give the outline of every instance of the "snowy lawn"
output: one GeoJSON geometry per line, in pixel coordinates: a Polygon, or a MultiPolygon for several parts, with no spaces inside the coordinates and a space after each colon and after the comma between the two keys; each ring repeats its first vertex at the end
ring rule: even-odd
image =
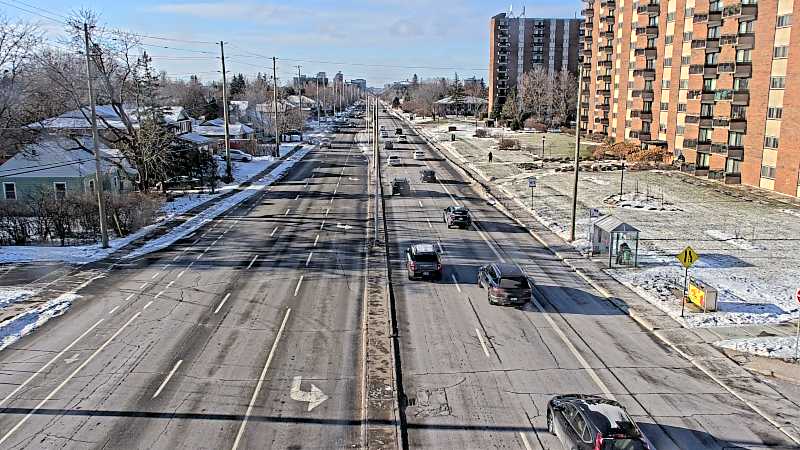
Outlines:
{"type": "Polygon", "coordinates": [[[79,296],[74,294],[62,294],[62,295],[41,305],[36,308],[0,323],[0,351],[1,351],[41,326],[49,320],[64,314],[71,305],[79,296]]]}
{"type": "Polygon", "coordinates": [[[716,345],[725,348],[772,358],[791,359],[795,358],[797,346],[797,339],[793,336],[791,337],[762,337],[742,339],[735,339],[720,341],[714,344],[716,345]]]}
{"type": "Polygon", "coordinates": [[[34,292],[26,289],[8,288],[2,287],[4,288],[0,288],[0,309],[28,298],[34,294],[34,292]]]}

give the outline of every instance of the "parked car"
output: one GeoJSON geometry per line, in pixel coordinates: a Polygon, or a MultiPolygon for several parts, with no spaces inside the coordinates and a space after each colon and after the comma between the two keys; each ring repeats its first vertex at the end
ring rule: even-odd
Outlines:
{"type": "Polygon", "coordinates": [[[654,450],[652,446],[621,404],[616,401],[593,395],[576,394],[554,396],[548,403],[547,412],[548,430],[560,440],[565,449],[586,450],[654,450]]]}
{"type": "Polygon", "coordinates": [[[401,160],[399,156],[397,155],[390,155],[387,159],[387,164],[390,166],[400,166],[401,164],[401,160]]]}
{"type": "Polygon", "coordinates": [[[177,176],[166,180],[162,182],[162,187],[164,190],[183,189],[193,189],[197,187],[200,183],[199,179],[193,177],[187,176],[177,176]]]}
{"type": "Polygon", "coordinates": [[[449,228],[456,226],[463,229],[469,228],[472,222],[469,210],[463,206],[449,206],[444,209],[443,216],[444,221],[449,228]]]}
{"type": "Polygon", "coordinates": [[[394,149],[394,146],[392,141],[385,141],[384,146],[384,147],[386,150],[390,150],[394,149]]]}
{"type": "Polygon", "coordinates": [[[396,177],[391,182],[392,195],[400,195],[407,194],[410,190],[410,186],[409,182],[406,178],[402,178],[396,177]]]}
{"type": "Polygon", "coordinates": [[[413,152],[413,159],[417,160],[421,160],[425,159],[425,154],[423,151],[417,150],[413,152]]]}
{"type": "Polygon", "coordinates": [[[401,143],[406,144],[409,142],[407,138],[408,137],[404,135],[400,135],[398,139],[398,143],[401,143]]]}
{"type": "Polygon", "coordinates": [[[385,131],[385,126],[383,125],[381,125],[379,129],[380,129],[381,132],[385,131]]]}
{"type": "Polygon", "coordinates": [[[443,269],[439,255],[433,244],[417,244],[410,247],[406,250],[406,264],[408,279],[423,278],[430,278],[436,280],[441,279],[443,269]]]}
{"type": "Polygon", "coordinates": [[[436,175],[434,170],[426,169],[420,171],[420,181],[423,183],[427,183],[425,182],[431,183],[436,182],[436,175]]]}
{"type": "Polygon", "coordinates": [[[252,161],[252,156],[240,150],[234,149],[230,149],[229,152],[231,161],[235,161],[248,162],[252,161]]]}
{"type": "Polygon", "coordinates": [[[403,132],[402,128],[396,128],[395,133],[397,135],[402,135],[403,133],[403,132]]]}
{"type": "Polygon", "coordinates": [[[324,138],[321,140],[320,147],[323,148],[332,148],[332,144],[330,139],[328,138],[324,138]]]}
{"type": "Polygon", "coordinates": [[[487,299],[490,304],[515,305],[520,306],[525,304],[530,300],[532,291],[528,278],[516,265],[503,263],[495,263],[480,267],[478,272],[477,283],[479,287],[483,287],[487,289],[487,299]]]}
{"type": "Polygon", "coordinates": [[[550,133],[554,133],[556,134],[561,133],[561,129],[559,128],[550,128],[546,130],[548,131],[546,132],[550,133]]]}

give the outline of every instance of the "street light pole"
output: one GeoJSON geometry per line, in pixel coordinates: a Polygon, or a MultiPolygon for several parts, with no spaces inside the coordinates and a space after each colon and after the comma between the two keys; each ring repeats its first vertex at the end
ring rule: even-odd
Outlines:
{"type": "Polygon", "coordinates": [[[232,171],[232,166],[230,156],[229,120],[229,116],[227,94],[227,83],[224,50],[224,42],[220,41],[222,73],[223,85],[222,83],[223,105],[224,133],[224,141],[226,160],[226,180],[229,182],[233,180],[232,171]]]}
{"type": "Polygon", "coordinates": [[[579,171],[580,153],[580,133],[581,129],[580,124],[580,120],[582,88],[583,83],[582,78],[583,69],[582,64],[579,63],[578,86],[578,92],[576,110],[576,136],[574,157],[575,161],[574,170],[572,205],[571,226],[570,231],[570,242],[575,242],[576,229],[577,198],[578,192],[579,171]]]}

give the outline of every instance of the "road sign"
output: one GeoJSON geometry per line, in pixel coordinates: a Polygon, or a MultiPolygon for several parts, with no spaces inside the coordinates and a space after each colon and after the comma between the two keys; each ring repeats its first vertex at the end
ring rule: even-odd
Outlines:
{"type": "Polygon", "coordinates": [[[532,177],[528,177],[527,182],[528,180],[528,187],[532,188],[536,187],[537,183],[537,181],[536,177],[530,176],[532,177]]]}
{"type": "Polygon", "coordinates": [[[796,298],[798,302],[799,304],[800,302],[800,288],[798,288],[796,292],[796,298]]]}
{"type": "Polygon", "coordinates": [[[690,267],[699,260],[700,256],[688,245],[683,251],[676,255],[676,257],[681,263],[684,267],[688,269],[690,267]]]}
{"type": "Polygon", "coordinates": [[[599,209],[595,208],[590,208],[589,212],[590,218],[596,218],[600,217],[600,213],[599,209]]]}

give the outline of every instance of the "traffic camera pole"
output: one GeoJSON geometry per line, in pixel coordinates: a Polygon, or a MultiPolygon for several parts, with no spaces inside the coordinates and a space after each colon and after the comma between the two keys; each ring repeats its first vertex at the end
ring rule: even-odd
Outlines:
{"type": "Polygon", "coordinates": [[[581,106],[582,86],[583,84],[581,79],[583,70],[582,65],[579,63],[578,92],[576,114],[576,136],[574,158],[575,158],[573,187],[571,225],[569,242],[574,242],[576,233],[576,223],[577,201],[578,190],[579,172],[580,146],[580,118],[581,106]]]}
{"type": "Polygon", "coordinates": [[[226,160],[226,178],[228,182],[233,181],[232,172],[232,168],[230,156],[229,122],[229,116],[227,96],[227,83],[224,50],[224,44],[221,40],[220,42],[222,73],[223,85],[222,83],[223,106],[224,130],[224,141],[226,160]]]}

